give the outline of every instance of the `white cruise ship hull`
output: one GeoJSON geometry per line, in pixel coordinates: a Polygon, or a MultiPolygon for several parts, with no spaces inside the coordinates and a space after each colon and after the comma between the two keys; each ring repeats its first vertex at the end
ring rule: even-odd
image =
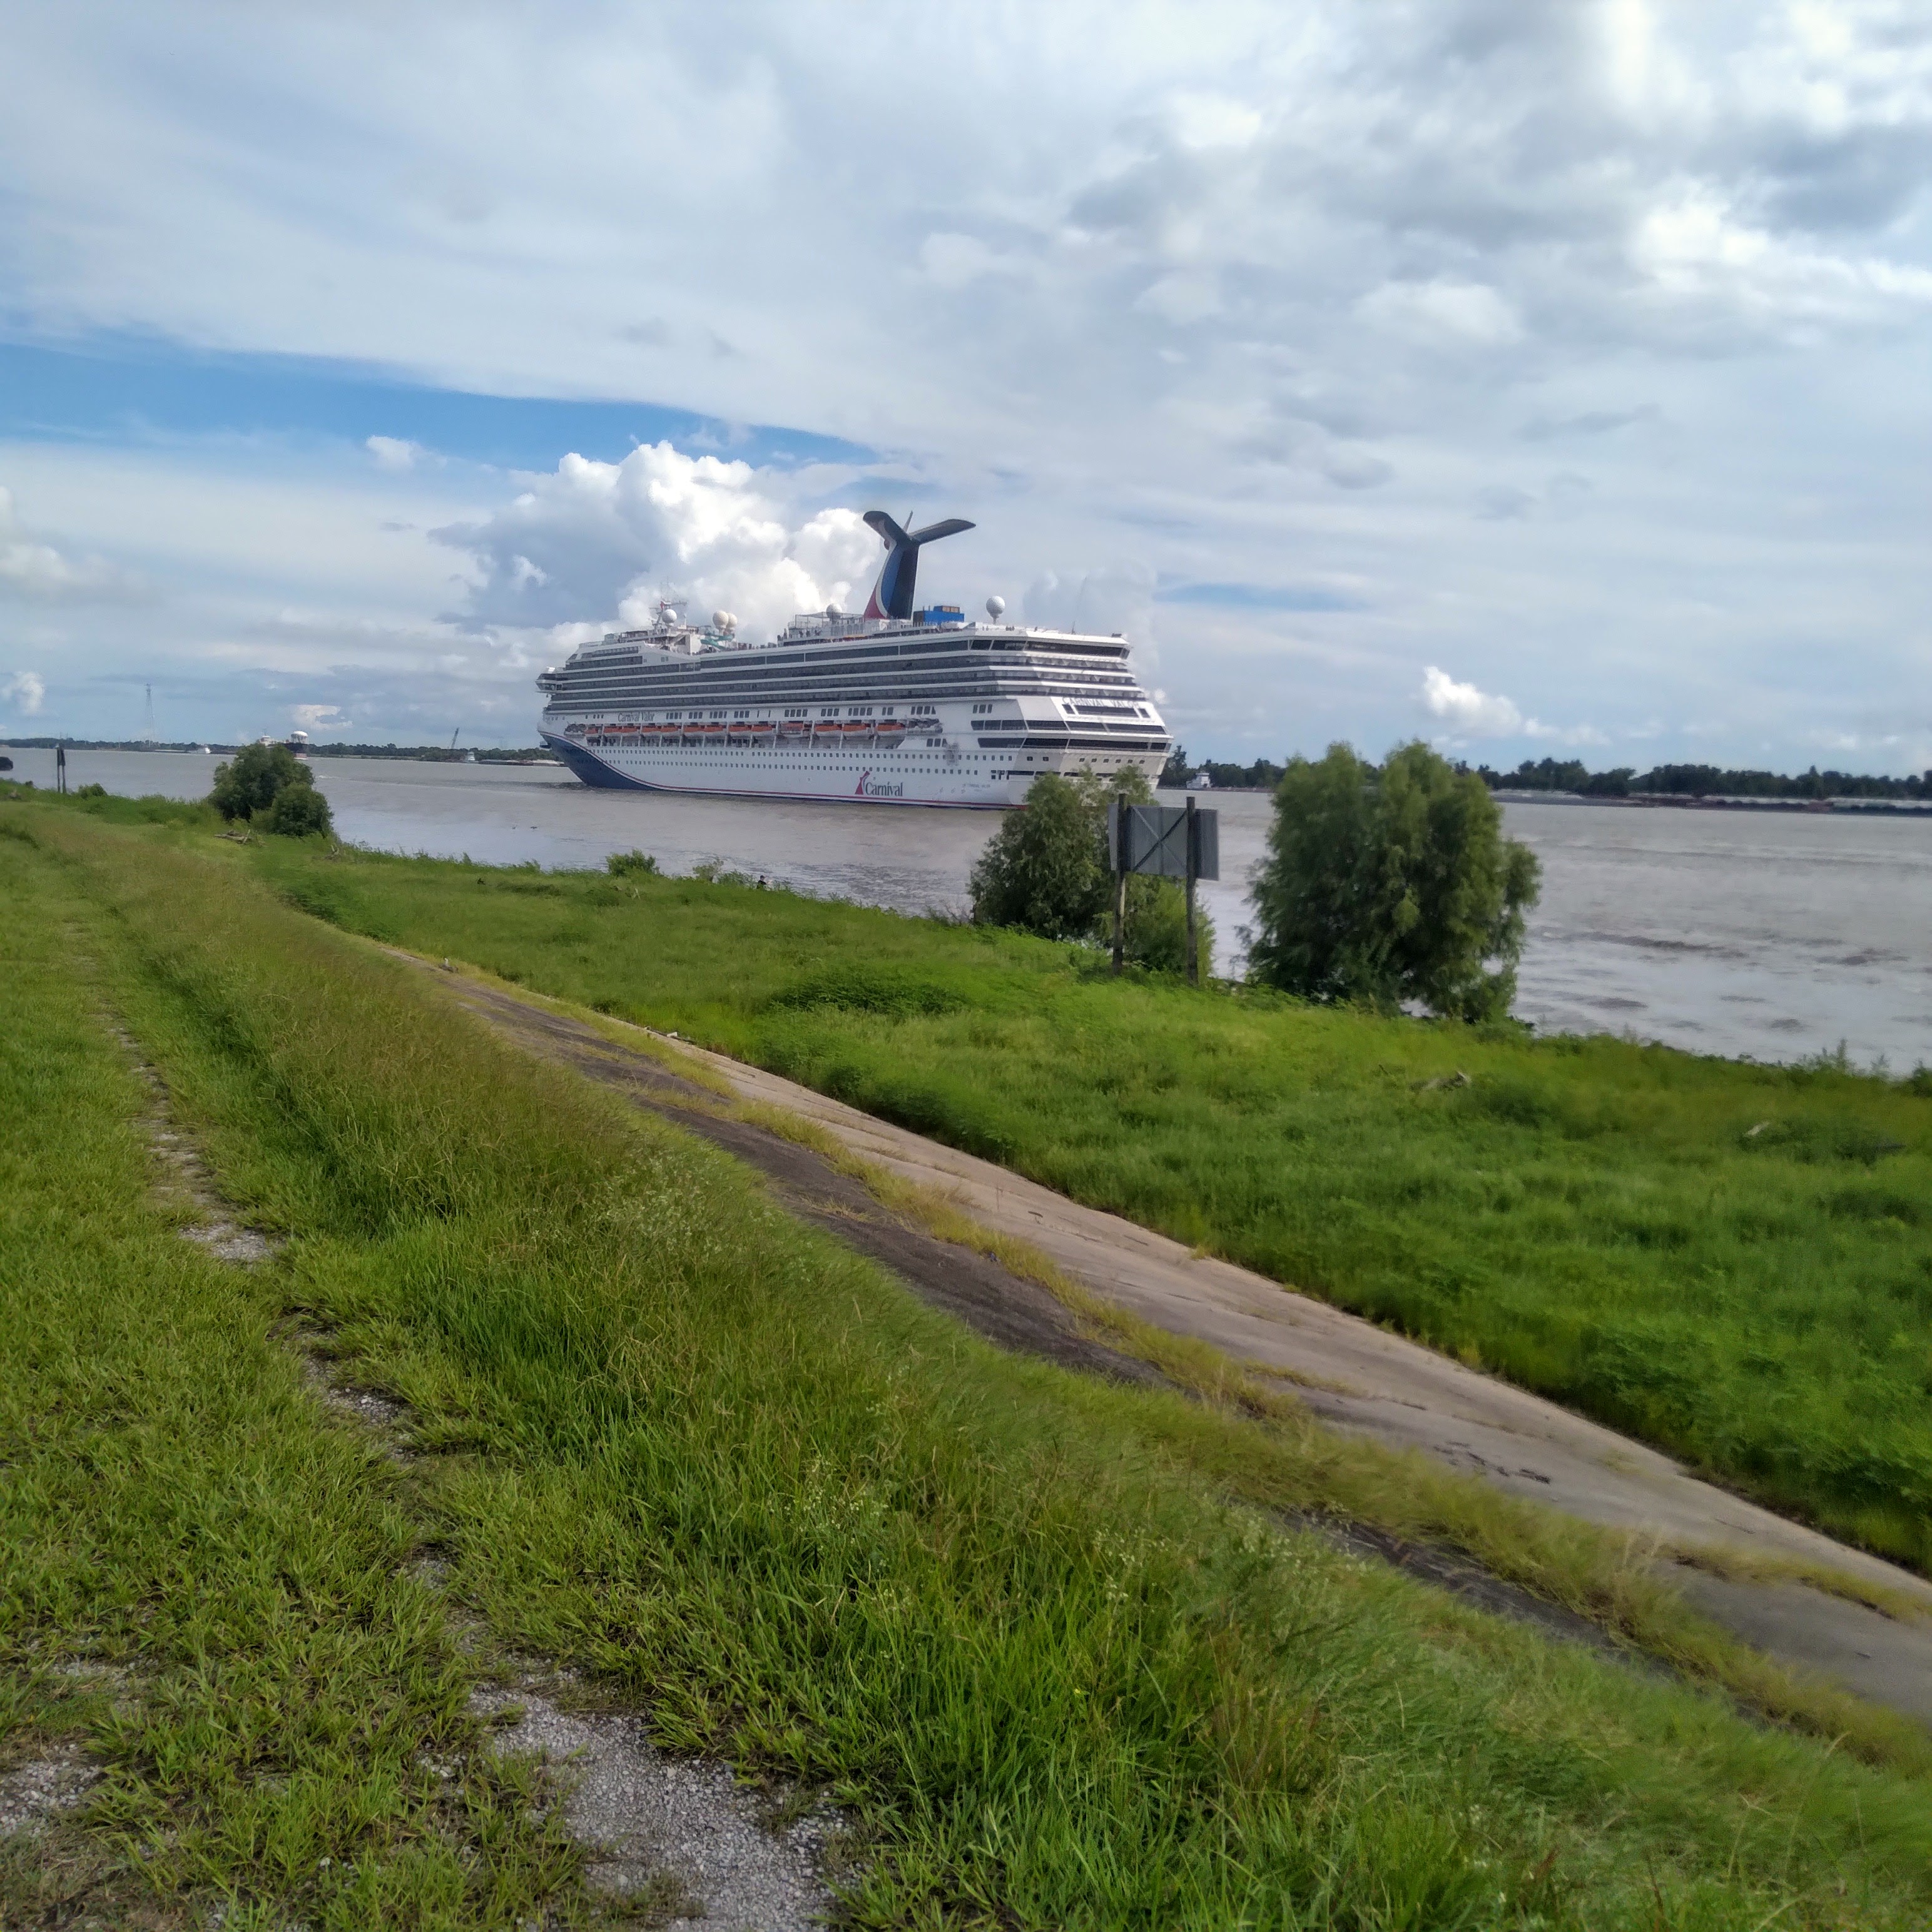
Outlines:
{"type": "MultiPolygon", "coordinates": [[[[584,783],[596,787],[782,800],[995,809],[1019,806],[1034,778],[1052,767],[1045,761],[1018,774],[1010,771],[1007,758],[962,752],[950,766],[940,754],[884,748],[789,749],[782,747],[586,746],[546,730],[544,742],[584,783]]],[[[1150,783],[1160,768],[1156,759],[1147,772],[1150,783]]],[[[1124,762],[1147,762],[1108,759],[1109,770],[1124,762]]]]}

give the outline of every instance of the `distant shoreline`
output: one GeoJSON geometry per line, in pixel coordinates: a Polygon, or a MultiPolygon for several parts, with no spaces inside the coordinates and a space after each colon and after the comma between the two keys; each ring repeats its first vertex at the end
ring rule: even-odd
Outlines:
{"type": "Polygon", "coordinates": [[[1592,807],[1689,809],[1831,815],[1850,813],[1932,817],[1932,804],[1904,802],[1839,795],[1819,800],[1761,798],[1658,793],[1599,796],[1539,790],[1498,788],[1491,795],[1502,802],[1546,803],[1592,807]]]}
{"type": "MultiPolygon", "coordinates": [[[[559,765],[559,760],[541,748],[464,748],[459,750],[439,746],[309,745],[304,748],[304,756],[348,757],[430,762],[559,765]]],[[[70,752],[157,752],[175,754],[230,755],[243,748],[241,745],[188,741],[122,741],[86,740],[68,737],[14,737],[0,748],[52,749],[63,748],[70,752]]]]}

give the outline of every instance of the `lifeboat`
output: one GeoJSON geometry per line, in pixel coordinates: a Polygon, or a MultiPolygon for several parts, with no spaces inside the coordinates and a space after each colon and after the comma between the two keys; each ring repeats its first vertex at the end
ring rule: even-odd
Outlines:
{"type": "Polygon", "coordinates": [[[808,736],[811,728],[808,722],[802,719],[788,719],[782,722],[778,728],[779,736],[786,740],[796,740],[808,736]]]}
{"type": "Polygon", "coordinates": [[[722,738],[726,734],[726,725],[722,722],[704,721],[694,724],[691,728],[692,732],[704,741],[714,741],[722,738]]]}
{"type": "Polygon", "coordinates": [[[874,727],[869,720],[853,720],[847,722],[843,728],[843,734],[847,741],[855,741],[862,739],[869,739],[874,734],[874,727]]]}
{"type": "Polygon", "coordinates": [[[904,736],[906,728],[904,721],[894,718],[887,718],[879,720],[877,728],[877,734],[879,742],[883,745],[897,744],[904,736]]]}
{"type": "Polygon", "coordinates": [[[748,728],[750,740],[754,744],[773,742],[776,730],[776,726],[770,720],[760,720],[752,722],[748,728]]]}
{"type": "Polygon", "coordinates": [[[813,727],[814,741],[820,743],[837,742],[842,740],[844,728],[836,720],[820,720],[813,727]]]}

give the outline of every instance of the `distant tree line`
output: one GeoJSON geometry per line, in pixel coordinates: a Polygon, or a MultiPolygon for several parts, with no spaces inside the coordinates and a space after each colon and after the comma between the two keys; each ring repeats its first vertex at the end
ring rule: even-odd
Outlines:
{"type": "Polygon", "coordinates": [[[554,754],[546,748],[456,748],[438,746],[398,746],[392,742],[382,745],[335,742],[308,745],[305,748],[309,755],[396,758],[433,762],[462,762],[473,758],[476,762],[514,762],[539,760],[555,763],[554,754]]]}
{"type": "Polygon", "coordinates": [[[1796,777],[1755,770],[1728,769],[1703,764],[1664,764],[1640,773],[1634,767],[1620,767],[1592,773],[1580,760],[1526,760],[1514,771],[1500,773],[1483,764],[1476,772],[1491,789],[1540,790],[1599,796],[1724,796],[1804,800],[1839,797],[1887,800],[1932,800],[1932,770],[1903,778],[1819,770],[1815,766],[1796,777]]]}
{"type": "Polygon", "coordinates": [[[1175,744],[1157,782],[1162,787],[1180,789],[1192,777],[1204,772],[1214,788],[1272,790],[1280,783],[1286,768],[1284,765],[1263,758],[1245,766],[1224,761],[1190,762],[1183,746],[1175,744]]]}

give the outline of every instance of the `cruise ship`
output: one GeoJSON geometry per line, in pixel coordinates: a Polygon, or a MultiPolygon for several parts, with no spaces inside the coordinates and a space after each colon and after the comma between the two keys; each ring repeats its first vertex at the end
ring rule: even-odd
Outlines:
{"type": "Polygon", "coordinates": [[[1001,598],[988,598],[986,620],[968,620],[958,605],[916,606],[916,571],[922,546],[974,526],[955,518],[909,532],[881,511],[865,517],[886,548],[881,572],[862,614],[849,616],[836,607],[795,617],[769,645],[742,643],[728,611],[693,622],[680,603],[661,600],[649,628],[608,634],[542,674],[543,741],[586,784],[768,798],[994,808],[1018,806],[1036,776],[1138,766],[1152,783],[1171,750],[1170,735],[1152,700],[1133,677],[1125,638],[1006,624],[1001,598]]]}

